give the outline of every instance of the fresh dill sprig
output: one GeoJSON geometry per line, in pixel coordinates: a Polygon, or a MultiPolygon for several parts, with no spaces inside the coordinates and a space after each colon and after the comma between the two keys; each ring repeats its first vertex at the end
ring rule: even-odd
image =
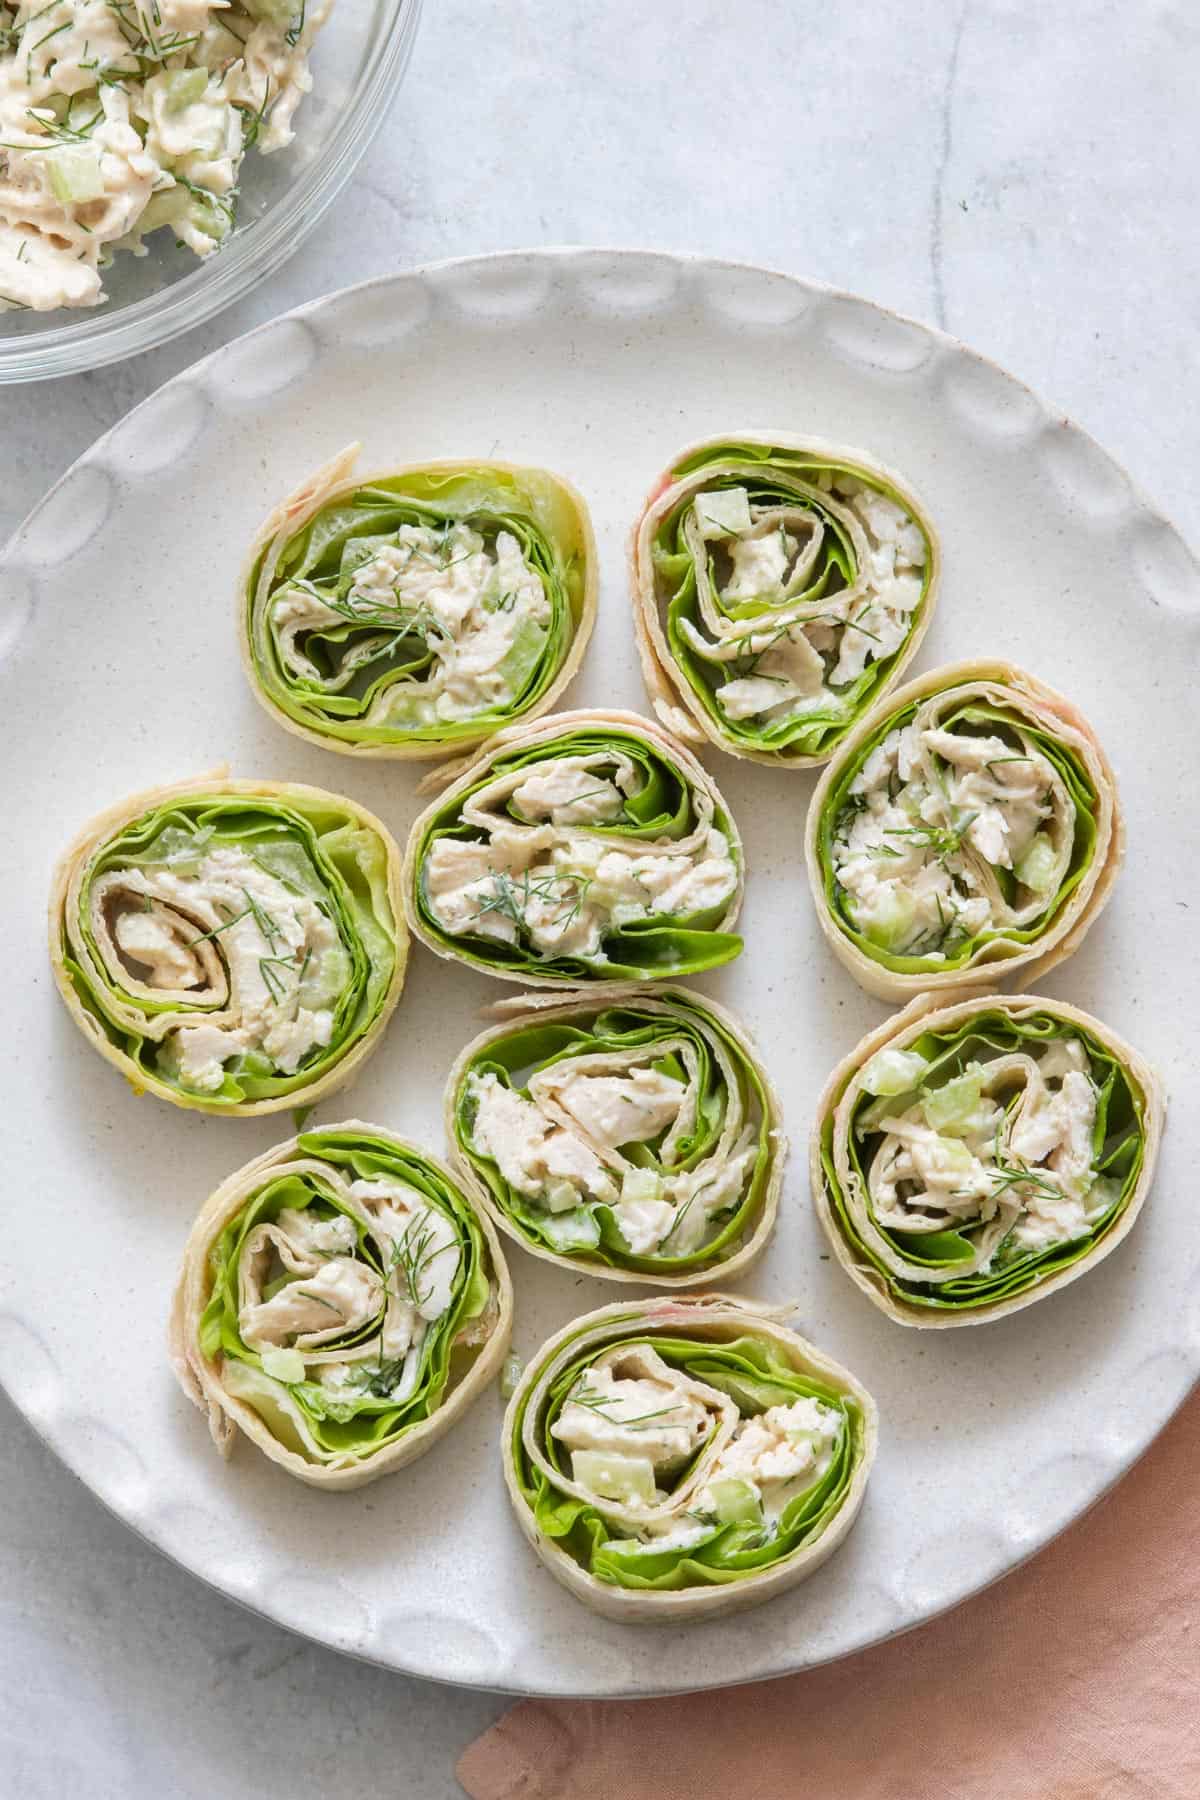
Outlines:
{"type": "Polygon", "coordinates": [[[302,1297],[310,1300],[322,1307],[337,1314],[340,1320],[345,1318],[341,1308],[319,1295],[298,1284],[295,1291],[302,1297]]]}
{"type": "Polygon", "coordinates": [[[402,1270],[407,1297],[414,1307],[418,1308],[431,1296],[432,1288],[421,1291],[421,1282],[432,1261],[448,1250],[456,1248],[453,1240],[436,1245],[434,1228],[426,1216],[416,1214],[409,1221],[401,1237],[394,1243],[387,1269],[388,1277],[398,1268],[402,1270]]]}
{"type": "Polygon", "coordinates": [[[479,894],[480,904],[474,916],[477,920],[492,912],[507,918],[519,929],[528,929],[528,910],[534,899],[555,910],[546,923],[563,933],[579,914],[594,877],[567,871],[538,877],[526,870],[518,882],[508,871],[491,871],[492,894],[479,894]]]}
{"type": "Polygon", "coordinates": [[[991,759],[984,763],[984,767],[989,770],[1002,764],[1023,763],[1033,763],[1033,757],[1013,754],[991,759]]]}
{"type": "Polygon", "coordinates": [[[247,903],[247,910],[253,917],[254,923],[274,954],[278,942],[284,940],[284,935],[277,921],[243,885],[242,891],[247,903]]]}
{"type": "MultiPolygon", "coordinates": [[[[192,947],[209,939],[214,939],[251,914],[251,908],[248,906],[240,912],[227,918],[222,924],[203,933],[189,941],[188,947],[192,947]]],[[[215,903],[225,911],[229,911],[222,902],[215,903]]]]}
{"type": "Polygon", "coordinates": [[[994,1170],[988,1170],[995,1194],[1018,1187],[1027,1187],[1044,1196],[1060,1200],[1064,1197],[1063,1188],[1026,1164],[999,1158],[996,1162],[994,1170]]]}
{"type": "Polygon", "coordinates": [[[890,837],[899,836],[910,840],[912,847],[932,850],[935,859],[945,865],[947,859],[960,850],[967,830],[978,814],[977,810],[968,814],[951,827],[938,826],[929,824],[906,827],[885,827],[884,835],[890,837]]]}
{"type": "Polygon", "coordinates": [[[701,1190],[696,1190],[678,1211],[669,1229],[659,1242],[658,1248],[660,1253],[678,1230],[701,1190]]]}
{"type": "Polygon", "coordinates": [[[628,1429],[645,1429],[650,1422],[678,1412],[682,1403],[626,1418],[613,1418],[607,1409],[619,1403],[619,1396],[605,1396],[601,1390],[588,1387],[586,1377],[582,1377],[578,1385],[567,1394],[567,1401],[579,1405],[603,1418],[608,1422],[628,1429]]]}

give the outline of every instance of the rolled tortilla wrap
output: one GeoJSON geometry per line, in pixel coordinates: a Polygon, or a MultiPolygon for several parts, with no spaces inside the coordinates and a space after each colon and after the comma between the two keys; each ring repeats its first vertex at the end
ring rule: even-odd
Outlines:
{"type": "Polygon", "coordinates": [[[510,1402],[502,1433],[505,1475],[518,1523],[540,1559],[560,1582],[598,1613],[626,1622],[675,1623],[739,1610],[772,1597],[814,1572],[841,1544],[859,1511],[877,1444],[877,1411],[871,1397],[846,1371],[778,1321],[780,1314],[734,1297],[708,1294],[612,1305],[575,1320],[547,1342],[530,1362],[510,1402]]]}
{"type": "Polygon", "coordinates": [[[379,1127],[354,1121],[300,1134],[258,1157],[230,1177],[204,1206],[189,1235],[172,1314],[169,1350],[183,1391],[208,1415],[214,1442],[228,1456],[239,1430],[291,1476],[330,1491],[360,1486],[417,1458],[449,1429],[497,1372],[509,1341],[513,1298],[506,1266],[491,1221],[477,1213],[444,1165],[414,1144],[379,1127]]]}
{"type": "Polygon", "coordinates": [[[484,1032],[462,1052],[446,1086],[446,1128],[453,1166],[499,1227],[540,1259],[618,1282],[687,1287],[742,1272],[763,1252],[774,1228],[787,1151],[778,1099],[751,1042],[731,1015],[713,1002],[682,990],[629,987],[593,997],[524,996],[494,1008],[506,1021],[484,1032]]]}
{"type": "Polygon", "coordinates": [[[312,1103],[348,1082],[377,1042],[403,986],[408,940],[400,898],[401,855],[385,825],[355,801],[300,784],[226,778],[222,770],[211,776],[149,789],[115,805],[91,821],[62,858],[53,880],[49,912],[51,962],[64,1003],[86,1037],[135,1087],[188,1109],[243,1117],[312,1103]]]}
{"type": "Polygon", "coordinates": [[[883,697],[915,655],[936,605],[940,560],[938,538],[925,510],[900,477],[862,452],[786,433],[741,433],[700,442],[681,452],[655,485],[632,535],[632,579],[636,627],[645,682],[657,715],[689,744],[708,740],[734,755],[775,766],[803,769],[826,761],[860,718],[883,697]]]}
{"type": "Polygon", "coordinates": [[[629,712],[590,710],[553,715],[533,725],[511,728],[413,824],[405,857],[404,900],[413,931],[435,953],[531,987],[664,980],[713,968],[739,955],[743,941],[731,931],[740,907],[744,877],[739,833],[715,784],[694,758],[657,725],[629,712]]]}
{"type": "Polygon", "coordinates": [[[1075,950],[1107,901],[1124,853],[1124,827],[1114,774],[1094,731],[1071,703],[1010,662],[983,660],[944,666],[906,685],[855,729],[820,780],[810,806],[806,836],[807,869],[821,927],[836,956],[867,991],[889,1000],[1018,977],[1023,986],[1036,981],[1075,950]]]}
{"type": "Polygon", "coordinates": [[[255,696],[283,727],[326,748],[357,756],[426,760],[477,748],[514,720],[535,718],[550,708],[578,670],[594,623],[597,587],[595,544],[586,504],[570,484],[544,470],[482,460],[418,463],[357,480],[349,475],[358,452],[355,445],[328,464],[271,514],[255,538],[239,587],[239,632],[244,664],[255,696]]]}
{"type": "Polygon", "coordinates": [[[1074,1281],[1109,1255],[1131,1230],[1150,1188],[1163,1123],[1164,1097],[1157,1074],[1114,1030],[1068,1003],[1043,997],[969,994],[921,997],[864,1039],[834,1071],[821,1099],[811,1142],[811,1181],[817,1211],[836,1256],[861,1291],[893,1320],[922,1328],[978,1324],[1020,1309],[1074,1281]]]}

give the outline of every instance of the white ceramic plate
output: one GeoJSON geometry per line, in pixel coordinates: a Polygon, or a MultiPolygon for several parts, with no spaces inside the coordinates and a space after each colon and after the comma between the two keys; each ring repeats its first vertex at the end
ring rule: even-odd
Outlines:
{"type": "MultiPolygon", "coordinates": [[[[530,252],[448,264],[351,289],[266,325],[171,381],[84,456],[19,531],[10,552],[0,612],[0,716],[7,741],[3,887],[10,931],[3,1040],[7,1187],[0,1372],[23,1412],[100,1498],[152,1542],[229,1595],[322,1642],[422,1676],[544,1694],[638,1695],[781,1674],[866,1645],[957,1602],[1043,1545],[1130,1464],[1185,1396],[1200,1363],[1192,1173],[1200,1163],[1200,1109],[1187,1101],[1197,1013],[1200,844],[1191,785],[1200,648],[1200,572],[1180,540],[1096,445],[1006,375],[939,334],[852,298],[759,270],[648,253],[530,252]],[[589,1616],[534,1563],[510,1518],[496,1455],[501,1403],[494,1390],[425,1461],[366,1490],[332,1499],[291,1482],[244,1443],[227,1467],[167,1370],[163,1340],[168,1297],[191,1216],[223,1175],[285,1134],[288,1120],[215,1121],[134,1096],[77,1034],[54,995],[43,946],[43,900],[52,858],[82,820],[125,792],[213,767],[348,788],[405,834],[420,768],[354,763],[303,745],[270,724],[245,688],[233,637],[233,585],[244,547],[265,509],[349,439],[364,439],[366,467],[462,453],[547,464],[576,480],[593,507],[602,557],[602,617],[572,702],[642,706],[624,569],[625,536],[650,480],[679,445],[717,431],[774,425],[863,446],[910,478],[942,530],[946,556],[942,603],[918,666],[984,652],[1013,657],[1074,697],[1099,729],[1118,769],[1130,820],[1131,856],[1109,911],[1049,987],[1105,1017],[1157,1062],[1179,1095],[1155,1192],[1128,1244],[1069,1291],[1010,1320],[947,1335],[898,1329],[862,1300],[826,1256],[807,1194],[803,1145],[826,1071],[885,1010],[857,990],[821,947],[803,874],[800,840],[812,779],[713,758],[746,840],[749,880],[743,959],[703,983],[754,1027],[785,1103],[794,1149],[779,1231],[750,1291],[798,1303],[797,1324],[867,1383],[882,1408],[882,1450],[861,1522],[840,1554],[802,1589],[733,1621],[670,1631],[621,1627],[589,1616]]],[[[319,1109],[323,1123],[354,1113],[441,1145],[440,1083],[485,1002],[510,990],[415,951],[401,1008],[354,1092],[319,1109]]],[[[520,1352],[613,1291],[539,1266],[511,1247],[520,1352]]]]}

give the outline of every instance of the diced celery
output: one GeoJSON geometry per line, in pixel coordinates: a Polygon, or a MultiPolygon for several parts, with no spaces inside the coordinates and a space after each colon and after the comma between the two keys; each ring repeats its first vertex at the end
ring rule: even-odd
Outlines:
{"type": "Polygon", "coordinates": [[[168,71],[164,78],[164,96],[166,111],[174,113],[184,109],[204,97],[207,90],[209,75],[207,68],[200,67],[168,71]]]}
{"type": "Polygon", "coordinates": [[[560,1215],[580,1206],[580,1192],[570,1181],[561,1180],[550,1184],[542,1200],[544,1207],[553,1214],[560,1215]]]}
{"type": "Polygon", "coordinates": [[[349,985],[352,972],[350,956],[343,945],[335,941],[327,944],[309,959],[298,991],[300,1003],[310,1009],[333,1005],[349,985]]]}
{"type": "Polygon", "coordinates": [[[926,1094],[922,1097],[922,1108],[926,1122],[934,1131],[959,1135],[968,1128],[979,1107],[982,1093],[982,1076],[978,1070],[970,1070],[926,1094]]]}
{"type": "Polygon", "coordinates": [[[725,537],[749,530],[752,525],[748,492],[744,487],[700,492],[695,499],[694,506],[702,537],[708,539],[725,537]]]}
{"type": "Polygon", "coordinates": [[[970,1173],[974,1160],[971,1153],[964,1143],[953,1137],[939,1136],[936,1141],[938,1160],[943,1171],[947,1173],[959,1173],[966,1175],[970,1173]]]}
{"type": "Polygon", "coordinates": [[[578,1207],[571,1211],[549,1217],[542,1225],[543,1234],[552,1247],[560,1252],[597,1247],[600,1241],[600,1228],[588,1207],[578,1207]]]}
{"type": "Polygon", "coordinates": [[[879,1096],[855,1115],[855,1131],[858,1136],[877,1129],[883,1121],[908,1109],[902,1096],[879,1096]]]}
{"type": "Polygon", "coordinates": [[[639,1501],[648,1505],[653,1504],[657,1492],[653,1463],[647,1458],[631,1457],[609,1452],[579,1450],[572,1453],[572,1468],[574,1481],[598,1497],[621,1502],[639,1501]]]}
{"type": "Polygon", "coordinates": [[[1053,885],[1059,860],[1051,841],[1045,835],[1037,834],[1015,870],[1017,879],[1036,893],[1044,893],[1053,885]]]}
{"type": "Polygon", "coordinates": [[[198,189],[190,190],[189,216],[195,228],[218,243],[222,242],[231,230],[233,221],[232,208],[228,203],[222,203],[218,198],[198,189]]]}
{"type": "Polygon", "coordinates": [[[928,1064],[925,1058],[914,1052],[885,1048],[876,1053],[863,1071],[862,1084],[866,1091],[879,1096],[892,1096],[900,1094],[918,1086],[928,1064]]]}
{"type": "Polygon", "coordinates": [[[913,896],[900,886],[896,886],[883,894],[864,925],[865,935],[874,943],[886,950],[894,950],[911,936],[916,913],[916,904],[913,896]]]}
{"type": "Polygon", "coordinates": [[[536,668],[545,648],[547,637],[546,628],[534,618],[526,618],[518,625],[510,647],[498,666],[498,671],[509,694],[516,695],[523,689],[536,668]]]}
{"type": "Polygon", "coordinates": [[[301,1382],[305,1379],[305,1365],[303,1357],[299,1352],[293,1349],[277,1348],[264,1351],[261,1358],[263,1370],[268,1376],[290,1385],[301,1382]]]}
{"type": "Polygon", "coordinates": [[[708,1492],[712,1500],[712,1505],[719,1521],[725,1524],[762,1524],[761,1504],[755,1489],[747,1482],[739,1478],[729,1477],[715,1480],[709,1484],[708,1492]]]}
{"type": "Polygon", "coordinates": [[[519,1383],[523,1368],[522,1359],[514,1352],[510,1352],[505,1358],[502,1368],[500,1380],[500,1391],[503,1398],[509,1399],[519,1383]]]}
{"type": "Polygon", "coordinates": [[[104,196],[104,184],[98,152],[92,146],[68,144],[57,148],[46,157],[51,187],[55,197],[63,204],[85,203],[104,196]]]}
{"type": "Polygon", "coordinates": [[[644,1202],[657,1201],[662,1198],[662,1179],[654,1170],[632,1167],[624,1171],[621,1193],[621,1202],[644,1202]]]}

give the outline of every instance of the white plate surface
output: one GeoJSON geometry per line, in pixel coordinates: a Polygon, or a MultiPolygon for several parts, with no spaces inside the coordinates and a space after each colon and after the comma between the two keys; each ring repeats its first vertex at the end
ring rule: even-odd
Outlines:
{"type": "MultiPolygon", "coordinates": [[[[931,1616],[1013,1567],[1077,1515],[1140,1453],[1185,1395],[1200,1365],[1194,1170],[1200,1163],[1200,1110],[1186,1101],[1199,1005],[1200,842],[1191,780],[1200,653],[1200,572],[1185,546],[1098,447],[1012,379],[943,336],[856,299],[756,269],[638,252],[529,252],[448,264],[351,289],[268,324],[171,381],[85,455],[16,534],[0,588],[0,697],[8,821],[0,848],[9,944],[2,1057],[8,1198],[0,1305],[0,1374],[26,1416],[101,1499],[153,1543],[235,1599],[325,1643],[422,1676],[542,1694],[637,1695],[781,1674],[861,1647],[931,1616]],[[405,835],[420,767],[364,765],[305,746],[271,724],[246,691],[233,635],[233,593],[240,557],[261,516],[294,482],[352,438],[364,440],[364,466],[474,453],[545,464],[572,477],[592,504],[603,566],[600,624],[571,702],[643,706],[625,581],[625,535],[651,479],[680,445],[715,432],[775,426],[862,446],[903,472],[925,499],[945,540],[943,599],[917,667],[984,652],[1010,656],[1074,697],[1099,729],[1117,767],[1130,820],[1131,855],[1109,911],[1047,988],[1105,1017],[1161,1067],[1177,1098],[1155,1192],[1127,1245],[1070,1290],[1010,1320],[947,1335],[898,1329],[862,1299],[828,1259],[808,1199],[803,1146],[826,1071],[882,1015],[821,948],[803,875],[802,826],[813,778],[711,758],[746,839],[749,880],[743,959],[702,983],[752,1026],[783,1097],[794,1149],[778,1235],[747,1289],[797,1303],[797,1324],[863,1378],[881,1404],[883,1445],[862,1519],[844,1549],[810,1583],[756,1612],[687,1630],[631,1628],[591,1618],[534,1562],[509,1515],[496,1456],[501,1401],[494,1389],[423,1462],[360,1492],[330,1498],[293,1483],[244,1443],[225,1466],[166,1367],[163,1326],[177,1262],[192,1215],[222,1176],[285,1134],[288,1117],[238,1122],[188,1115],[132,1093],[84,1043],[55,997],[43,947],[44,894],[53,858],[82,821],[123,793],[213,767],[347,788],[405,835]]],[[[352,1094],[323,1105],[317,1123],[357,1114],[441,1146],[440,1083],[485,1002],[513,990],[415,950],[400,1010],[352,1094]]],[[[602,1283],[545,1269],[510,1247],[522,1355],[571,1316],[615,1297],[602,1283]]]]}

